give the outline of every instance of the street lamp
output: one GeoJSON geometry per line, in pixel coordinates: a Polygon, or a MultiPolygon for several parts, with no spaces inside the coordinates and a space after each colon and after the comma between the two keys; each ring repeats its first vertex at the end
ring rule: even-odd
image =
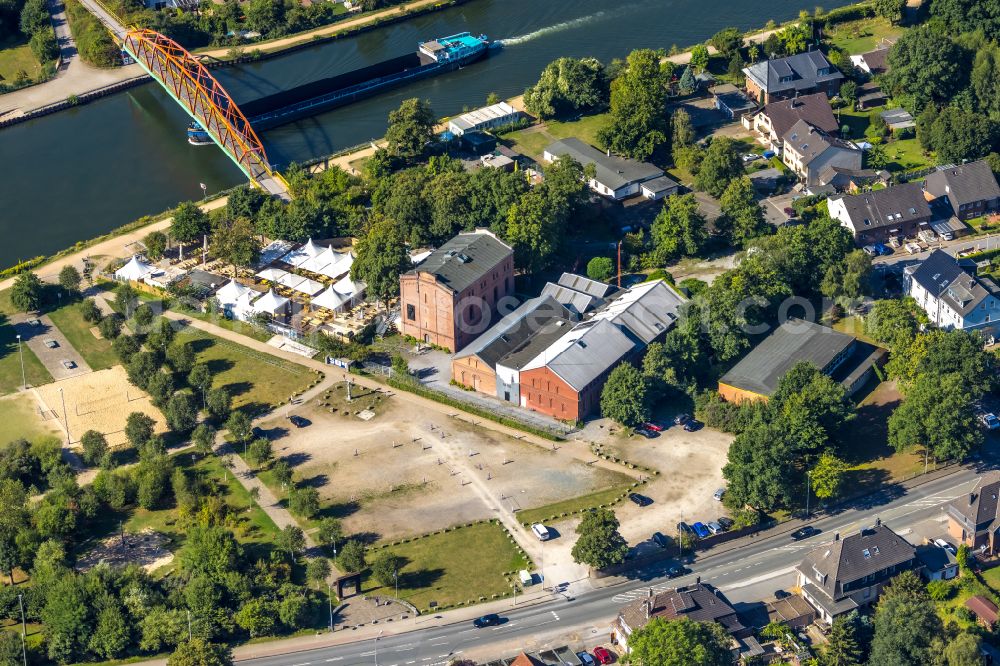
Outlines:
{"type": "Polygon", "coordinates": [[[26,626],[24,610],[23,605],[23,594],[18,594],[19,604],[22,621],[22,638],[26,638],[26,626]]]}
{"type": "Polygon", "coordinates": [[[377,653],[377,644],[382,635],[383,630],[379,630],[378,635],[375,637],[374,642],[375,647],[374,648],[374,652],[375,666],[378,666],[377,653]]]}
{"type": "Polygon", "coordinates": [[[22,336],[19,334],[16,335],[22,375],[22,390],[26,390],[26,380],[23,357],[23,352],[21,346],[21,340],[22,336]]]}
{"type": "Polygon", "coordinates": [[[60,387],[59,391],[61,398],[64,415],[64,419],[66,434],[67,447],[69,447],[71,443],[70,435],[70,431],[68,423],[68,413],[66,409],[64,392],[62,387],[60,387]]]}
{"type": "Polygon", "coordinates": [[[334,631],[333,610],[332,607],[332,584],[328,579],[328,593],[329,615],[329,629],[331,633],[334,631]]]}
{"type": "Polygon", "coordinates": [[[806,473],[807,486],[806,499],[806,519],[810,518],[810,497],[811,489],[810,485],[811,477],[811,470],[807,470],[806,473]]]}
{"type": "Polygon", "coordinates": [[[398,601],[398,570],[394,570],[393,574],[394,578],[395,588],[395,597],[398,601]]]}

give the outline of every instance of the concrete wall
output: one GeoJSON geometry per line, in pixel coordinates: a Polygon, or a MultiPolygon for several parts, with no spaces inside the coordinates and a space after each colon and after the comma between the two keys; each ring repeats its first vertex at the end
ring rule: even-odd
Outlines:
{"type": "Polygon", "coordinates": [[[452,359],[452,379],[461,385],[491,396],[496,395],[496,375],[493,369],[476,355],[452,359]]]}

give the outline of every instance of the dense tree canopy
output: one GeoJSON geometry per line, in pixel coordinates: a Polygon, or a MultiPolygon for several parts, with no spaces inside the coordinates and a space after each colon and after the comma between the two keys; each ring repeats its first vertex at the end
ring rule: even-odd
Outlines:
{"type": "Polygon", "coordinates": [[[433,132],[436,119],[428,102],[417,98],[411,98],[403,101],[398,109],[390,112],[385,138],[388,143],[388,148],[391,153],[405,160],[411,160],[422,154],[426,145],[433,137],[433,132]]]}
{"type": "Polygon", "coordinates": [[[596,568],[605,568],[623,562],[628,549],[628,544],[618,531],[619,523],[613,511],[602,508],[585,513],[576,530],[578,538],[571,551],[574,561],[596,568]]]}
{"type": "Polygon", "coordinates": [[[698,622],[685,618],[670,620],[656,617],[629,637],[629,662],[643,666],[728,666],[733,663],[730,647],[730,638],[722,626],[714,622],[698,622]]]}
{"type": "Polygon", "coordinates": [[[885,84],[894,96],[904,95],[912,100],[912,109],[919,112],[929,103],[947,104],[957,92],[964,88],[968,79],[969,59],[965,50],[953,42],[950,37],[931,26],[924,25],[907,30],[889,51],[888,62],[890,70],[883,78],[885,84]]]}
{"type": "Polygon", "coordinates": [[[629,54],[625,70],[611,83],[610,115],[608,123],[598,134],[600,142],[615,152],[638,159],[646,159],[658,148],[669,141],[669,117],[666,111],[666,90],[669,78],[656,53],[649,49],[639,49],[629,54]]]}
{"type": "Polygon", "coordinates": [[[601,399],[601,415],[625,426],[632,427],[637,426],[649,418],[650,398],[647,380],[640,371],[628,363],[621,363],[613,369],[602,390],[601,399]]]}
{"type": "Polygon", "coordinates": [[[549,63],[543,71],[537,83],[525,91],[524,98],[525,109],[530,113],[542,118],[594,109],[604,106],[608,102],[609,86],[603,65],[596,59],[563,57],[549,63]]]}

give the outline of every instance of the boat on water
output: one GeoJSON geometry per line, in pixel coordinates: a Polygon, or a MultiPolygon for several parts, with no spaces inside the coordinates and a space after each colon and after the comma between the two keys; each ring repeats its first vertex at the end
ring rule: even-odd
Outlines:
{"type": "MultiPolygon", "coordinates": [[[[238,105],[255,131],[265,130],[318,114],[371,96],[390,88],[458,69],[486,57],[490,52],[502,47],[501,41],[489,41],[486,35],[475,36],[468,31],[420,43],[416,52],[392,58],[357,70],[315,81],[238,105]]],[[[188,128],[188,141],[193,145],[204,145],[213,141],[198,123],[192,123],[188,128]]]]}

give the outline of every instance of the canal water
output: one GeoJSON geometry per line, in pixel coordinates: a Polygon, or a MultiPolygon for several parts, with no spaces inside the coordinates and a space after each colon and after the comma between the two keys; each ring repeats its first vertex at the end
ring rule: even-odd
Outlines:
{"type": "MultiPolygon", "coordinates": [[[[286,87],[341,73],[416,49],[417,42],[466,30],[502,40],[506,48],[487,60],[301,122],[272,130],[261,136],[270,160],[279,167],[330,153],[383,135],[387,114],[405,98],[419,96],[430,101],[438,117],[483,104],[491,91],[505,98],[520,93],[537,78],[544,65],[560,56],[594,56],[605,62],[641,47],[658,48],[697,43],[729,25],[747,29],[796,16],[804,0],[474,0],[460,6],[270,60],[214,72],[237,102],[254,99],[286,87]]],[[[4,166],[0,188],[0,267],[40,254],[48,254],[184,200],[201,198],[201,182],[212,192],[243,182],[243,174],[214,146],[191,147],[185,140],[186,114],[154,83],[77,108],[0,130],[0,157],[4,166]]],[[[823,4],[828,9],[848,4],[847,0],[823,4]]]]}

